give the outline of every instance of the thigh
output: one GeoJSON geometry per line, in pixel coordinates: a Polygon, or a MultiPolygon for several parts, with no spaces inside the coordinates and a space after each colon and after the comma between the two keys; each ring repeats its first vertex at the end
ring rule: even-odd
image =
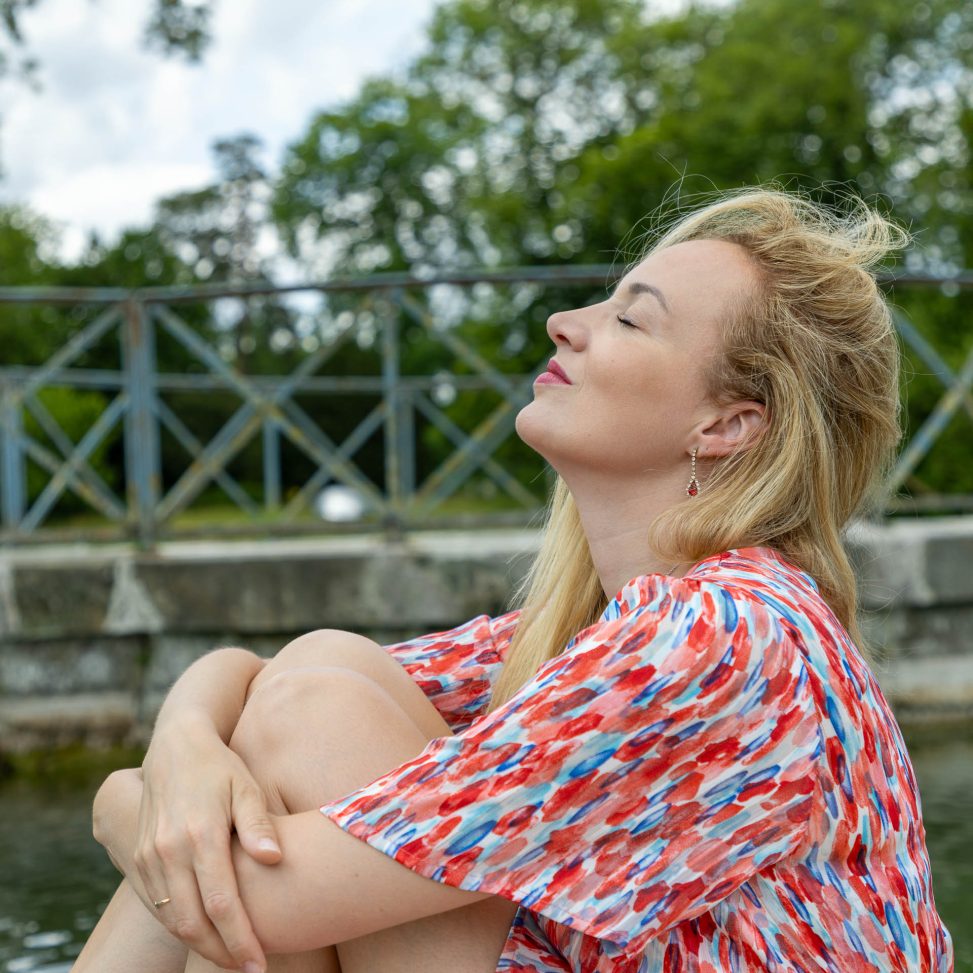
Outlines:
{"type": "Polygon", "coordinates": [[[320,629],[303,635],[284,646],[252,682],[248,697],[272,678],[286,671],[324,667],[347,668],[371,680],[385,691],[428,738],[452,735],[452,731],[403,667],[376,642],[354,633],[331,629],[320,629]]]}
{"type": "Polygon", "coordinates": [[[396,926],[362,937],[337,944],[336,948],[343,973],[413,973],[418,970],[447,970],[451,973],[496,973],[499,959],[517,909],[516,903],[496,897],[444,913],[396,926]]]}
{"type": "MultiPolygon", "coordinates": [[[[247,705],[231,745],[243,757],[267,793],[273,810],[293,812],[312,808],[361,786],[418,754],[429,739],[380,685],[348,667],[319,666],[279,670],[258,688],[247,705]]],[[[517,909],[515,904],[498,897],[338,943],[336,947],[342,973],[412,973],[416,970],[448,970],[452,973],[494,973],[517,909]]],[[[422,705],[432,708],[423,697],[422,705]]]]}

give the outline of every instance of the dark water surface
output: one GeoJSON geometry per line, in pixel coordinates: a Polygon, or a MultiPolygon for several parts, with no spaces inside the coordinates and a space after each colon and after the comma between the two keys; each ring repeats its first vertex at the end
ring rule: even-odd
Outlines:
{"type": "MultiPolygon", "coordinates": [[[[66,973],[118,882],[116,873],[90,835],[90,802],[99,781],[93,779],[69,784],[15,781],[0,785],[0,970],[10,973],[66,973]]],[[[954,937],[957,973],[973,973],[973,726],[934,733],[909,734],[909,744],[920,785],[938,909],[954,937]]]]}

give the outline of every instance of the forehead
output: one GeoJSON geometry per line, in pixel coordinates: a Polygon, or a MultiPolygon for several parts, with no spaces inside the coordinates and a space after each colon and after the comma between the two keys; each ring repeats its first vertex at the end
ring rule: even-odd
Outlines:
{"type": "Polygon", "coordinates": [[[755,280],[753,268],[746,250],[738,244],[720,240],[693,240],[676,244],[651,253],[623,277],[616,289],[616,296],[627,299],[655,300],[641,285],[649,285],[660,290],[674,315],[696,312],[719,311],[749,288],[755,280]]]}

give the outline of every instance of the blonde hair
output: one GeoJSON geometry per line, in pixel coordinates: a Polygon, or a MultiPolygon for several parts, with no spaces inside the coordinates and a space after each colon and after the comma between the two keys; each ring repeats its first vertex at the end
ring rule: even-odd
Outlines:
{"type": "MultiPolygon", "coordinates": [[[[876,500],[900,439],[898,382],[899,352],[892,317],[872,270],[894,250],[908,245],[908,235],[861,201],[851,200],[840,213],[770,186],[725,196],[678,219],[645,253],[693,240],[716,239],[736,243],[747,250],[756,271],[757,287],[729,312],[723,326],[723,349],[711,365],[707,379],[709,398],[718,405],[753,399],[766,405],[767,423],[758,441],[719,464],[697,498],[674,505],[647,527],[647,549],[677,565],[691,565],[708,556],[739,547],[768,546],[813,577],[828,604],[859,646],[864,648],[857,622],[857,583],[840,535],[850,518],[876,500]]],[[[607,604],[575,504],[562,479],[556,480],[541,548],[517,595],[522,614],[489,708],[493,710],[512,696],[543,663],[557,655],[576,633],[596,621],[607,604]]]]}

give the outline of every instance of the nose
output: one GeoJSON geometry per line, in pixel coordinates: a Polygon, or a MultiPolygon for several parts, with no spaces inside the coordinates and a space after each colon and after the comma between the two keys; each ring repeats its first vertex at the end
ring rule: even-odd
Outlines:
{"type": "Polygon", "coordinates": [[[551,314],[547,321],[547,331],[552,341],[557,345],[565,344],[577,351],[583,345],[585,330],[580,317],[583,308],[574,310],[560,311],[551,314]]]}

